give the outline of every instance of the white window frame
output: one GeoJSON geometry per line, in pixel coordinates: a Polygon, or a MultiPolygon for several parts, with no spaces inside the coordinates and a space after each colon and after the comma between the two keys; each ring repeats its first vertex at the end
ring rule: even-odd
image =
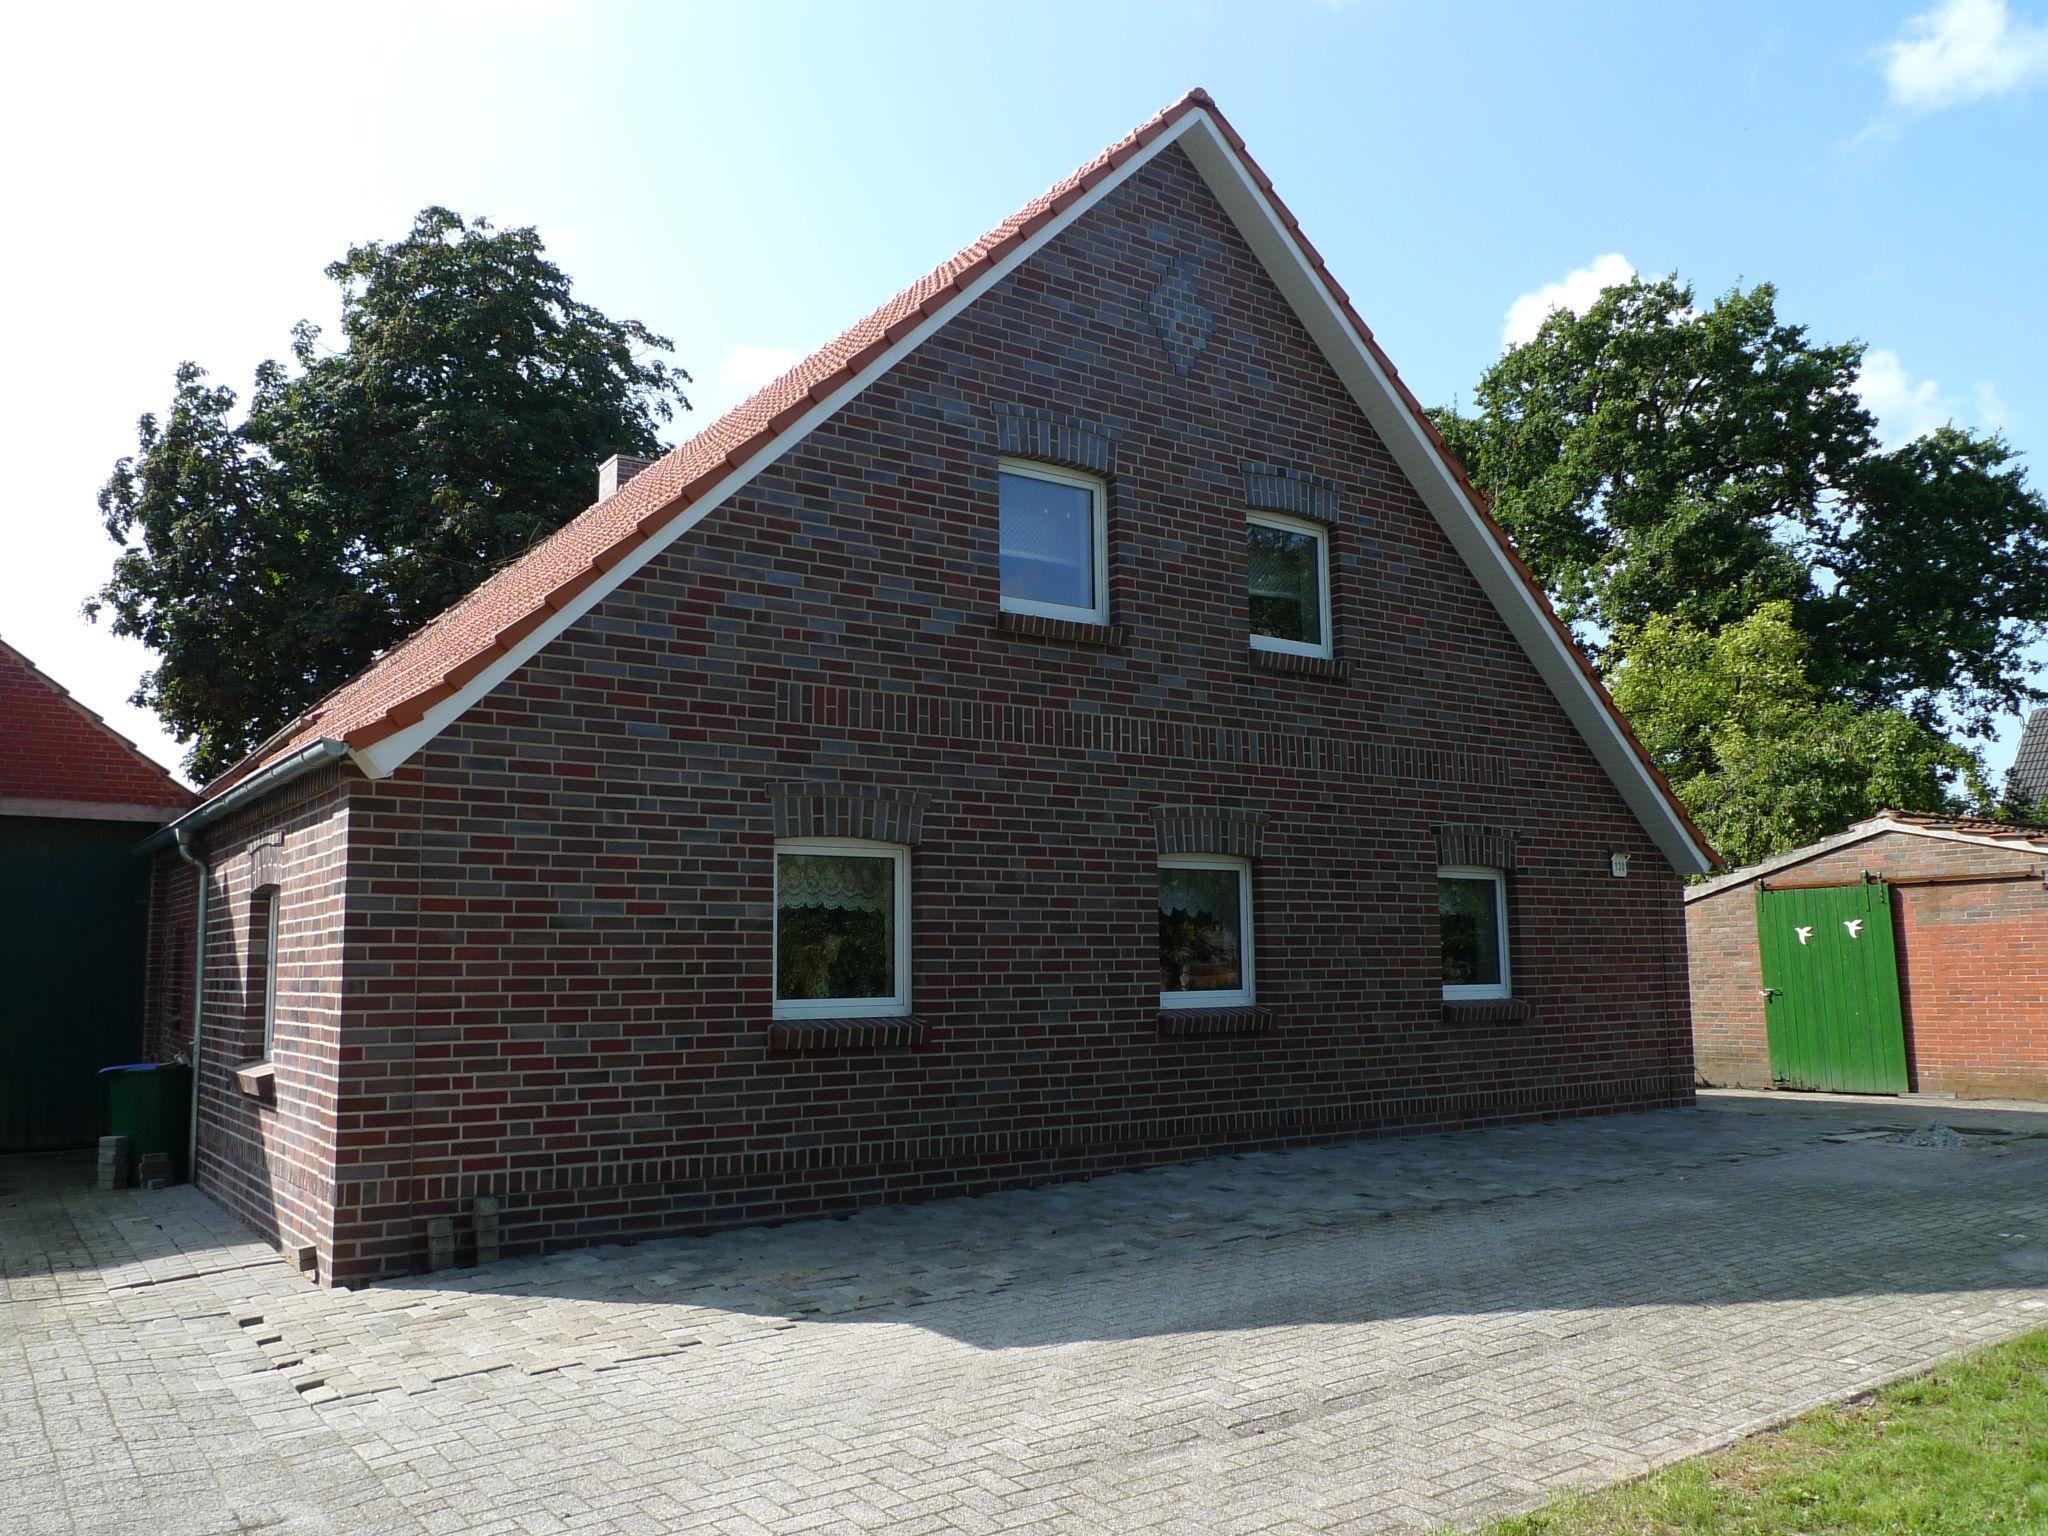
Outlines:
{"type": "Polygon", "coordinates": [[[1440,866],[1437,872],[1439,881],[1446,878],[1488,880],[1495,886],[1497,939],[1501,978],[1497,984],[1443,984],[1443,996],[1446,1001],[1504,999],[1512,996],[1512,980],[1506,879],[1503,870],[1481,866],[1440,866]]]}
{"type": "Polygon", "coordinates": [[[262,1060],[272,1060],[275,1043],[278,982],[281,890],[272,886],[262,896],[266,907],[265,922],[266,941],[264,974],[262,1060]]]}
{"type": "Polygon", "coordinates": [[[998,576],[1000,588],[1000,504],[1002,475],[1014,475],[1089,491],[1092,505],[1091,534],[1093,561],[1092,585],[1096,601],[1092,607],[1047,603],[1000,595],[1002,611],[1102,625],[1109,623],[1108,567],[1107,484],[1096,477],[1027,460],[1004,458],[998,462],[998,576]]]}
{"type": "Polygon", "coordinates": [[[848,838],[791,838],[775,840],[770,955],[772,1014],[776,1019],[803,1019],[899,1016],[910,1013],[911,982],[910,975],[910,850],[903,845],[848,838]],[[774,994],[779,982],[780,858],[782,854],[887,857],[894,862],[895,996],[876,999],[782,999],[774,994]]]}
{"type": "MultiPolygon", "coordinates": [[[[1227,870],[1237,874],[1240,912],[1241,986],[1236,990],[1161,991],[1160,1010],[1231,1008],[1252,1006],[1255,994],[1254,956],[1255,942],[1251,864],[1248,858],[1221,855],[1169,854],[1158,856],[1157,869],[1180,868],[1227,870]]],[[[1157,891],[1155,886],[1155,915],[1157,910],[1157,891]]]]}
{"type": "MultiPolygon", "coordinates": [[[[1334,657],[1334,637],[1330,569],[1330,538],[1327,526],[1310,520],[1276,512],[1255,511],[1247,513],[1247,524],[1284,532],[1310,535],[1315,539],[1317,555],[1320,644],[1312,644],[1262,635],[1254,629],[1250,631],[1250,643],[1253,649],[1330,659],[1334,657]]],[[[1249,599],[1249,572],[1247,568],[1247,595],[1249,599]]]]}

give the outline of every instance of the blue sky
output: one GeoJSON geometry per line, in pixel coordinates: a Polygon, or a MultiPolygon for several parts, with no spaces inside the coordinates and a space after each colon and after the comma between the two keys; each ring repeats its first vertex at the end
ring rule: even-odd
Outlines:
{"type": "MultiPolygon", "coordinates": [[[[2048,0],[1670,6],[1338,3],[1033,5],[576,5],[538,0],[414,0],[406,5],[45,8],[16,18],[0,84],[1,188],[14,230],[0,258],[7,293],[0,415],[16,492],[0,510],[0,633],[164,760],[178,749],[124,699],[148,657],[77,616],[111,556],[93,498],[142,411],[162,408],[182,357],[242,389],[256,361],[284,352],[291,322],[335,312],[323,265],[356,239],[398,236],[423,204],[537,226],[586,299],[673,336],[702,408],[678,437],[896,290],[1193,84],[1210,88],[1424,402],[1468,394],[1508,330],[1628,269],[1680,272],[1708,296],[1738,282],[1777,282],[1782,317],[1872,347],[1866,387],[1889,435],[1906,436],[1947,419],[2004,429],[2047,485],[2048,383],[2040,355],[2048,329],[2048,0]]],[[[2010,758],[2014,721],[1990,762],[2010,758]]]]}

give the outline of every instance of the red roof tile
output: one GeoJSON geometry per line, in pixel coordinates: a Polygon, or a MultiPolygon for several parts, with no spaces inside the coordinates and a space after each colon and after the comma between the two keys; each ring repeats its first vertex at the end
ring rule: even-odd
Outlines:
{"type": "Polygon", "coordinates": [[[194,803],[196,796],[19,652],[0,641],[0,800],[85,802],[97,805],[153,806],[179,811],[194,803]]]}

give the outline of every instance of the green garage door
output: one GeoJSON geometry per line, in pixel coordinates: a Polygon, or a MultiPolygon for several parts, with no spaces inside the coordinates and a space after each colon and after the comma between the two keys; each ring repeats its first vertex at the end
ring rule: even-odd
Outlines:
{"type": "Polygon", "coordinates": [[[102,1086],[96,1074],[104,1066],[135,1061],[140,1053],[148,867],[131,849],[150,828],[144,823],[0,816],[0,1153],[88,1145],[102,1132],[102,1086]]]}
{"type": "Polygon", "coordinates": [[[1768,1046],[1773,1080],[1781,1087],[1864,1093],[1905,1093],[1908,1082],[1890,892],[1883,883],[1870,882],[1854,886],[1773,890],[1758,887],[1758,932],[1766,999],[1768,1046]]]}

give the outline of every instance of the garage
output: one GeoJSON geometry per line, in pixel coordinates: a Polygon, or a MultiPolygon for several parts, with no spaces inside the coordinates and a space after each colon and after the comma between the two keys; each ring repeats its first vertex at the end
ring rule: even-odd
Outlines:
{"type": "Polygon", "coordinates": [[[1701,1085],[2048,1100],[2048,828],[1886,811],[1821,842],[1693,886],[1686,899],[1696,1072],[1701,1085]]]}

